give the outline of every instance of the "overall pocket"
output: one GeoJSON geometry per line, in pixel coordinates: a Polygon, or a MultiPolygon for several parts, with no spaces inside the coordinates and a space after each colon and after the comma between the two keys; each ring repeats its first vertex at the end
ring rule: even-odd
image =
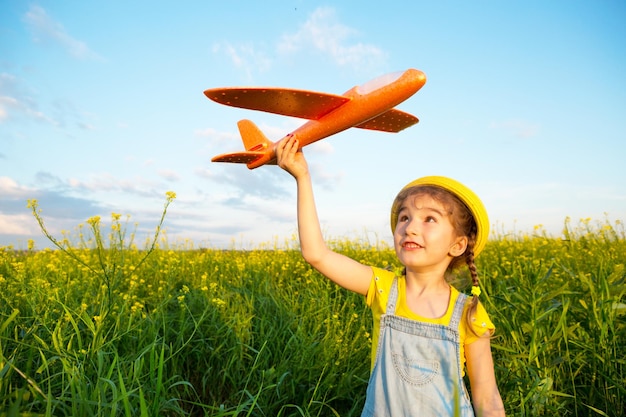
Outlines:
{"type": "Polygon", "coordinates": [[[407,357],[401,354],[396,353],[392,353],[392,360],[394,368],[400,377],[405,381],[410,384],[419,386],[429,384],[440,372],[440,365],[438,361],[427,360],[411,357],[407,357]]]}

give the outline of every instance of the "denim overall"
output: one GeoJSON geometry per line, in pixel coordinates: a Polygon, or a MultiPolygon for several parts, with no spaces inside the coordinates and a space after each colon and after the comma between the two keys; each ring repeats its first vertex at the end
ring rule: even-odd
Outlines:
{"type": "Polygon", "coordinates": [[[405,416],[428,417],[466,417],[475,416],[462,378],[459,356],[460,338],[458,329],[467,295],[459,293],[449,326],[420,322],[395,315],[398,292],[397,278],[394,278],[386,308],[386,312],[381,318],[379,339],[374,367],[369,380],[362,417],[398,417],[405,416]]]}

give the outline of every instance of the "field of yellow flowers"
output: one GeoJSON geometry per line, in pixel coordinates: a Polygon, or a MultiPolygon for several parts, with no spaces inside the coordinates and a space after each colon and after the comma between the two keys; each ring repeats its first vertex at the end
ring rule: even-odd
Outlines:
{"type": "MultiPolygon", "coordinates": [[[[191,243],[172,248],[158,235],[164,218],[143,249],[138,249],[120,216],[113,213],[109,227],[98,218],[90,218],[75,238],[54,239],[57,250],[0,248],[0,416],[360,416],[369,372],[371,317],[362,298],[333,285],[303,262],[294,239],[283,248],[265,247],[247,251],[194,248],[191,243]]],[[[477,263],[482,279],[482,300],[498,329],[493,347],[500,390],[509,416],[626,416],[626,270],[626,238],[622,222],[594,222],[588,219],[575,224],[566,219],[563,237],[549,237],[539,227],[531,234],[493,236],[477,263]]],[[[339,239],[330,243],[335,249],[371,265],[397,267],[393,249],[380,244],[339,239]]],[[[35,201],[30,205],[45,232],[35,201]]]]}

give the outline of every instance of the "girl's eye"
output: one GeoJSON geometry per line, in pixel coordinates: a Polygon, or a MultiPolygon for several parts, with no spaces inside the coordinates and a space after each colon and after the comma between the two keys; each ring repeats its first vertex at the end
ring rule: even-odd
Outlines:
{"type": "Polygon", "coordinates": [[[401,215],[398,220],[400,222],[404,222],[408,221],[408,216],[404,215],[401,215]]]}
{"type": "Polygon", "coordinates": [[[426,217],[425,221],[431,223],[436,222],[436,220],[433,216],[429,216],[427,217],[426,217]]]}

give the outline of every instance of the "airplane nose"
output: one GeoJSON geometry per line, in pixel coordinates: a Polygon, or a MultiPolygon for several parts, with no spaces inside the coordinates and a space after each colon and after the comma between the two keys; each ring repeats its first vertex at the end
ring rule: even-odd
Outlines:
{"type": "Polygon", "coordinates": [[[425,73],[421,71],[416,69],[410,68],[403,73],[401,78],[405,81],[404,82],[412,86],[414,90],[413,93],[417,92],[417,91],[423,87],[427,80],[425,73]]]}

